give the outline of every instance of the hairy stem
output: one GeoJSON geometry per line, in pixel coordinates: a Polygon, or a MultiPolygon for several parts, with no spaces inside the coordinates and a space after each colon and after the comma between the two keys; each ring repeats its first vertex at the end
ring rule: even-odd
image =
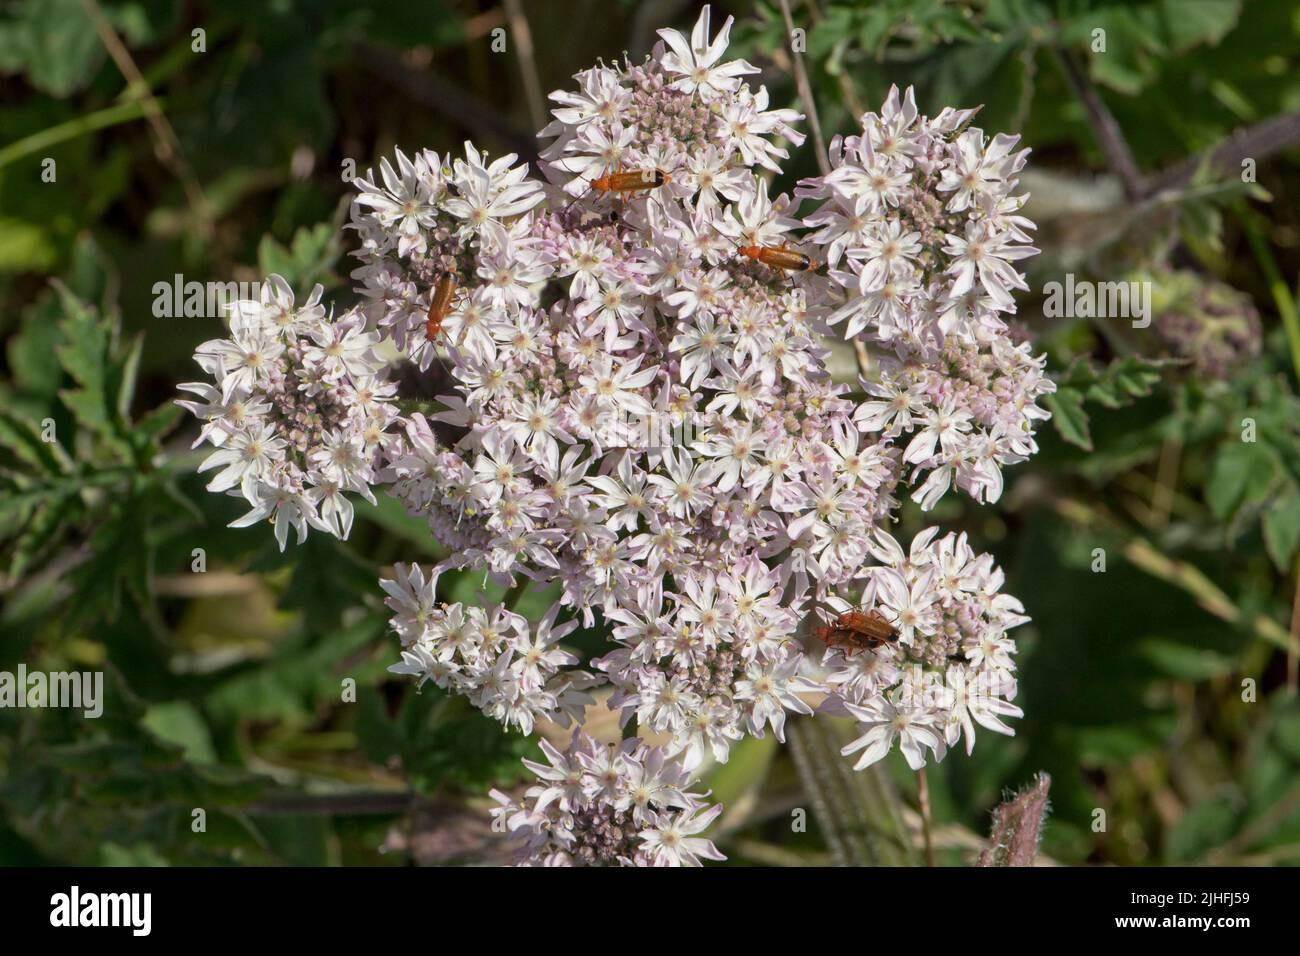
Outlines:
{"type": "Polygon", "coordinates": [[[929,868],[937,866],[932,836],[932,820],[928,784],[925,768],[923,767],[916,771],[918,791],[918,800],[922,823],[922,831],[926,864],[929,868]]]}
{"type": "Polygon", "coordinates": [[[1068,83],[1083,106],[1094,135],[1111,169],[1119,179],[1128,200],[1138,200],[1144,195],[1143,180],[1131,150],[1118,123],[1070,50],[1057,50],[1057,58],[1068,83]]]}

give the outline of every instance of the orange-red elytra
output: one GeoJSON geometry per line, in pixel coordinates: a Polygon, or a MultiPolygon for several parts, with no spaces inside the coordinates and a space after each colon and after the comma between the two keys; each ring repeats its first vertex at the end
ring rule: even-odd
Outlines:
{"type": "Polygon", "coordinates": [[[591,181],[591,187],[602,194],[615,193],[623,193],[654,189],[669,182],[668,175],[659,169],[631,172],[609,172],[591,181]]]}
{"type": "Polygon", "coordinates": [[[877,610],[864,611],[850,610],[841,614],[829,625],[820,626],[814,629],[814,635],[829,647],[838,647],[848,654],[864,649],[873,649],[887,643],[898,641],[898,632],[877,610]]]}
{"type": "Polygon", "coordinates": [[[442,324],[451,306],[457,287],[457,276],[453,273],[449,272],[442,275],[434,286],[426,316],[426,337],[431,343],[441,331],[442,324]]]}
{"type": "Polygon", "coordinates": [[[741,246],[738,251],[741,256],[764,264],[770,267],[791,272],[810,272],[819,268],[819,263],[804,254],[788,248],[749,244],[741,246]]]}

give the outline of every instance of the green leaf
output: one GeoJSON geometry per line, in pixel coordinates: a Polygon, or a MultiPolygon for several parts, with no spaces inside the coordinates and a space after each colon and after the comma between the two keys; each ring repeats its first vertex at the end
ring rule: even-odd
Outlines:
{"type": "Polygon", "coordinates": [[[731,831],[741,828],[753,812],[779,746],[774,735],[769,733],[764,738],[748,737],[736,744],[727,763],[716,765],[707,778],[706,785],[713,795],[714,801],[724,806],[724,813],[718,825],[720,830],[731,831]]]}
{"type": "Polygon", "coordinates": [[[1044,404],[1051,413],[1053,425],[1064,440],[1086,451],[1093,451],[1089,427],[1089,417],[1084,408],[1084,395],[1076,389],[1060,386],[1057,391],[1044,397],[1044,404]]]}
{"type": "Polygon", "coordinates": [[[1234,793],[1218,793],[1197,802],[1182,816],[1169,832],[1167,851],[1168,863],[1189,863],[1199,860],[1206,851],[1227,841],[1236,832],[1241,816],[1241,799],[1234,793]]]}
{"type": "Polygon", "coordinates": [[[1287,490],[1267,507],[1261,518],[1263,535],[1267,551],[1277,568],[1285,574],[1289,569],[1292,559],[1300,545],[1300,492],[1293,483],[1287,490]]]}
{"type": "Polygon", "coordinates": [[[138,602],[148,599],[153,548],[143,539],[152,522],[157,494],[150,489],[142,489],[137,493],[127,493],[112,501],[106,515],[90,538],[91,558],[76,569],[73,578],[77,587],[78,600],[70,609],[74,621],[83,621],[101,617],[115,621],[121,608],[122,591],[124,586],[138,602]]]}
{"type": "Polygon", "coordinates": [[[9,570],[10,577],[18,580],[63,532],[66,522],[73,514],[77,501],[75,495],[64,495],[51,499],[40,506],[18,536],[9,570]]]}
{"type": "Polygon", "coordinates": [[[1131,400],[1149,395],[1160,380],[1160,370],[1178,363],[1168,360],[1156,360],[1135,356],[1128,356],[1114,360],[1102,369],[1087,360],[1075,362],[1058,380],[1058,384],[1083,391],[1089,400],[1113,409],[1131,404],[1131,400]]]}
{"type": "Polygon", "coordinates": [[[1230,673],[1234,665],[1232,659],[1211,649],[1191,646],[1180,640],[1157,637],[1143,639],[1137,646],[1137,651],[1158,669],[1176,679],[1197,682],[1230,673]]]}
{"type": "Polygon", "coordinates": [[[1092,451],[1092,437],[1088,430],[1088,412],[1083,410],[1083,394],[1074,389],[1062,388],[1044,398],[1043,403],[1052,414],[1052,423],[1065,440],[1085,451],[1092,451]]]}
{"type": "Polygon", "coordinates": [[[165,867],[170,865],[167,859],[153,845],[145,843],[125,847],[109,842],[99,848],[99,865],[109,867],[165,867]]]}
{"type": "Polygon", "coordinates": [[[141,720],[142,725],[163,741],[181,748],[186,760],[193,763],[212,763],[216,761],[216,753],[208,726],[195,705],[187,701],[171,701],[150,706],[141,720]]]}
{"type": "Polygon", "coordinates": [[[63,368],[80,387],[60,390],[60,399],[83,426],[105,437],[117,437],[108,396],[108,360],[110,337],[108,328],[91,309],[59,282],[56,286],[65,311],[61,325],[65,341],[56,350],[63,368]]]}
{"type": "Polygon", "coordinates": [[[23,69],[34,87],[56,97],[65,97],[85,86],[104,57],[104,51],[97,33],[80,0],[26,0],[10,12],[10,19],[0,25],[0,65],[8,70],[23,69]]]}
{"type": "Polygon", "coordinates": [[[133,451],[125,418],[120,410],[130,404],[142,341],[139,337],[124,356],[115,353],[116,325],[81,300],[61,283],[55,285],[66,314],[61,326],[65,341],[55,349],[61,364],[79,387],[60,390],[59,397],[81,425],[103,438],[126,460],[131,460],[133,451]]]}
{"type": "Polygon", "coordinates": [[[1161,16],[1171,52],[1180,53],[1203,43],[1215,45],[1237,24],[1242,8],[1241,0],[1161,0],[1161,16]]]}
{"type": "MultiPolygon", "coordinates": [[[[379,639],[385,621],[381,615],[370,614],[342,627],[334,620],[334,629],[320,635],[302,634],[278,641],[271,656],[258,667],[239,672],[224,680],[208,699],[208,708],[215,721],[245,719],[298,721],[315,712],[327,701],[339,702],[342,677],[355,675],[363,650],[379,639]],[[344,662],[351,662],[344,671],[344,662]]],[[[373,689],[358,687],[359,699],[363,700],[374,693],[373,689]]]]}
{"type": "Polygon", "coordinates": [[[1159,79],[1164,61],[1175,55],[1205,44],[1215,45],[1236,25],[1241,9],[1241,0],[1159,0],[1159,3],[1085,4],[1060,25],[1060,42],[1089,50],[1090,75],[1097,82],[1127,96],[1135,95],[1159,79]],[[1093,30],[1105,30],[1105,51],[1092,51],[1093,30]]]}
{"type": "Polygon", "coordinates": [[[69,474],[73,467],[72,460],[57,440],[49,442],[44,441],[40,429],[33,423],[0,407],[0,445],[8,449],[21,460],[47,475],[54,476],[69,474]]]}
{"type": "Polygon", "coordinates": [[[307,629],[316,632],[325,632],[337,626],[347,610],[360,604],[373,588],[376,568],[360,557],[345,543],[323,535],[309,535],[305,541],[290,552],[270,551],[275,545],[272,539],[265,558],[254,563],[251,570],[263,570],[288,564],[292,567],[292,576],[280,602],[281,608],[302,612],[307,629]]]}
{"type": "Polygon", "coordinates": [[[53,399],[62,380],[62,371],[55,349],[61,340],[61,333],[57,322],[61,316],[55,296],[46,295],[27,311],[21,328],[9,339],[6,350],[15,385],[30,396],[40,398],[44,404],[53,399]]]}
{"type": "Polygon", "coordinates": [[[140,333],[135,336],[122,364],[117,391],[115,410],[118,419],[123,422],[129,422],[130,408],[136,385],[144,340],[144,334],[140,333]]]}
{"type": "Polygon", "coordinates": [[[430,557],[441,558],[446,556],[446,550],[434,539],[427,520],[408,514],[402,502],[387,494],[378,494],[375,506],[359,499],[355,504],[357,520],[372,522],[411,545],[430,557]]]}
{"type": "Polygon", "coordinates": [[[183,418],[185,413],[183,409],[171,402],[167,402],[146,413],[134,427],[132,436],[140,450],[156,449],[159,440],[171,432],[183,418]]]}
{"type": "Polygon", "coordinates": [[[1136,400],[1150,395],[1160,381],[1162,369],[1177,363],[1166,360],[1153,360],[1134,355],[1117,359],[1101,369],[1088,360],[1075,361],[1065,373],[1057,377],[1058,391],[1045,397],[1044,403],[1053,416],[1053,423],[1064,440],[1087,451],[1093,450],[1088,414],[1084,408],[1085,400],[1113,410],[1130,405],[1136,400]]]}
{"type": "Polygon", "coordinates": [[[310,227],[300,227],[294,235],[291,246],[287,248],[268,235],[263,236],[258,248],[259,267],[263,275],[280,274],[297,293],[305,295],[313,284],[323,279],[340,255],[339,231],[334,224],[326,222],[310,227]]]}
{"type": "Polygon", "coordinates": [[[1206,500],[1217,518],[1222,520],[1231,516],[1243,505],[1261,503],[1268,493],[1280,471],[1280,464],[1275,452],[1266,444],[1258,442],[1231,441],[1221,446],[1213,461],[1205,490],[1206,500]]]}
{"type": "Polygon", "coordinates": [[[1105,29],[1106,51],[1091,53],[1090,74],[1096,82],[1128,96],[1137,94],[1155,77],[1157,70],[1151,54],[1158,51],[1159,43],[1150,10],[1109,8],[1087,12],[1083,17],[1085,29],[1105,29]]]}

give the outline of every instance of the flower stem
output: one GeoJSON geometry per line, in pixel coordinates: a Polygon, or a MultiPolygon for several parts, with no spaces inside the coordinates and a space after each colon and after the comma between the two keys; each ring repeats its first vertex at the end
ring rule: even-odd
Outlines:
{"type": "Polygon", "coordinates": [[[925,767],[916,770],[918,789],[918,800],[922,823],[922,830],[926,863],[929,868],[937,866],[932,837],[931,824],[931,808],[929,796],[928,784],[925,767]]]}
{"type": "MultiPolygon", "coordinates": [[[[800,99],[806,115],[816,148],[816,157],[822,176],[830,175],[829,158],[822,132],[802,52],[792,43],[791,45],[795,80],[800,99]]],[[[794,26],[789,0],[779,0],[788,36],[793,38],[794,26]]]]}
{"type": "Polygon", "coordinates": [[[30,135],[0,148],[0,169],[24,157],[85,134],[111,126],[136,120],[145,115],[145,107],[138,101],[129,101],[99,111],[81,116],[30,135]]]}

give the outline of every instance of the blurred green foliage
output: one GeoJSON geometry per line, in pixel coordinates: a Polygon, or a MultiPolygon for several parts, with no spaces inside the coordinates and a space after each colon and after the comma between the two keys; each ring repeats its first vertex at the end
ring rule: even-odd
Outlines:
{"type": "MultiPolygon", "coordinates": [[[[391,501],[365,507],[347,544],[318,536],[281,556],[268,530],[227,531],[238,505],[203,492],[191,424],[170,403],[216,321],[155,318],[153,285],[173,278],[254,281],[275,270],[301,290],[318,281],[347,303],[346,167],[365,168],[395,145],[448,149],[469,136],[492,150],[536,155],[521,70],[536,68],[543,89],[556,89],[598,56],[643,55],[659,25],[689,26],[696,12],[689,2],[525,4],[537,55],[534,67],[490,51],[490,31],[507,23],[495,2],[97,0],[177,137],[173,155],[80,0],[12,0],[0,6],[0,305],[6,345],[0,369],[0,537],[3,554],[0,668],[104,669],[109,700],[100,721],[57,710],[0,710],[0,861],[35,863],[396,863],[499,859],[483,810],[488,787],[514,785],[533,744],[430,689],[419,694],[384,670],[396,655],[375,581],[393,561],[436,557],[438,545],[391,501]]],[[[1238,168],[1195,163],[1168,182],[1159,176],[1249,126],[1300,110],[1300,4],[1235,0],[877,0],[792,0],[825,135],[846,134],[894,83],[915,85],[922,110],[982,104],[981,127],[1021,133],[1034,150],[1027,179],[1044,254],[1029,262],[1032,289],[1069,272],[1105,280],[1142,275],[1163,291],[1190,277],[1234,289],[1260,320],[1258,351],[1216,376],[1154,333],[1106,321],[1050,317],[1027,295],[1019,313],[1061,383],[1038,458],[1008,471],[1009,488],[996,508],[946,500],[934,517],[907,512],[905,536],[935,519],[995,553],[1034,621],[1020,632],[1021,720],[1014,740],[983,734],[971,759],[957,753],[929,772],[940,862],[971,863],[1000,796],[1047,770],[1053,782],[1042,851],[1059,862],[1288,864],[1300,858],[1300,703],[1295,695],[1294,599],[1300,538],[1300,329],[1295,306],[1300,244],[1296,135],[1259,157],[1256,182],[1242,183],[1238,168]],[[1114,118],[1139,170],[1160,190],[1127,199],[1069,70],[1071,62],[1114,118]]],[[[833,758],[836,726],[795,727],[790,747],[748,740],[707,781],[727,805],[719,843],[736,863],[915,862],[916,779],[898,762],[886,773],[844,777],[833,758]],[[789,821],[804,806],[814,811],[806,831],[789,821]]],[[[738,16],[733,49],[761,67],[776,105],[798,105],[780,4],[717,3],[738,16]]],[[[794,153],[783,189],[816,170],[812,144],[794,153]]],[[[477,582],[447,578],[450,595],[477,582]]]]}

